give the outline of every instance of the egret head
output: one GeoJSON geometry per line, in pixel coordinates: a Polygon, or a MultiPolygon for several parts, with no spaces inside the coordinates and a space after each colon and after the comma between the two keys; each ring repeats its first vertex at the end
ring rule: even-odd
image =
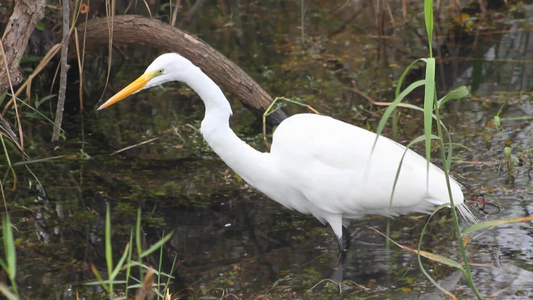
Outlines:
{"type": "Polygon", "coordinates": [[[189,60],[176,53],[166,53],[155,59],[147,68],[143,75],[142,75],[130,84],[116,94],[99,107],[98,111],[112,105],[124,99],[130,95],[151,87],[160,85],[172,81],[185,81],[186,76],[189,72],[189,68],[194,66],[189,60]]]}

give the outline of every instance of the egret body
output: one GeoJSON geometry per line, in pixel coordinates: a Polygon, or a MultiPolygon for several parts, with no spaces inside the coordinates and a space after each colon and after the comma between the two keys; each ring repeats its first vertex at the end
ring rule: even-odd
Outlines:
{"type": "MultiPolygon", "coordinates": [[[[285,119],[274,132],[270,153],[259,152],[240,139],[229,126],[229,119],[232,114],[230,104],[219,87],[193,63],[176,53],[166,53],[154,60],[145,73],[98,108],[103,109],[138,91],[172,81],[180,81],[192,88],[205,103],[205,116],[201,124],[201,133],[210,146],[230,168],[238,174],[248,183],[282,205],[306,214],[311,214],[322,222],[328,222],[338,239],[340,250],[344,249],[342,241],[343,225],[351,219],[358,218],[366,214],[393,216],[415,212],[427,213],[437,205],[450,203],[444,171],[429,163],[429,169],[425,158],[386,137],[379,137],[375,146],[376,134],[366,130],[326,116],[314,114],[298,114],[285,119]],[[404,152],[405,155],[394,191],[393,187],[398,168],[404,152]]],[[[455,206],[464,217],[473,221],[474,217],[465,205],[461,186],[450,177],[451,192],[455,206]]]]}

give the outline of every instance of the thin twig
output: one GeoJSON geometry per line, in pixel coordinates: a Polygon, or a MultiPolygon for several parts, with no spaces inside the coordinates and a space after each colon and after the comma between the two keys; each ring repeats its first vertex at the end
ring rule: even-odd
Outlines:
{"type": "Polygon", "coordinates": [[[171,19],[170,25],[173,27],[175,27],[175,24],[177,20],[177,16],[179,9],[181,1],[182,0],[176,0],[176,4],[173,10],[173,13],[171,19]]]}
{"type": "Polygon", "coordinates": [[[4,63],[6,68],[6,74],[8,78],[9,84],[11,90],[12,96],[12,100],[11,100],[14,105],[15,111],[18,127],[20,143],[19,142],[20,147],[24,153],[24,140],[22,128],[21,121],[18,109],[16,102],[16,98],[13,87],[12,81],[11,79],[5,52],[3,45],[3,43],[0,39],[0,46],[4,63]]]}
{"type": "Polygon", "coordinates": [[[51,142],[56,143],[58,142],[61,129],[65,100],[66,95],[67,75],[68,68],[69,68],[67,60],[69,39],[70,31],[70,14],[69,1],[64,0],[62,5],[63,23],[63,33],[61,45],[61,63],[60,82],[57,106],[54,125],[51,142]]]}
{"type": "Polygon", "coordinates": [[[159,137],[155,137],[157,138],[154,138],[141,142],[137,144],[131,145],[127,147],[123,148],[112,153],[110,154],[113,155],[114,155],[127,150],[143,145],[149,143],[158,139],[159,139],[159,137]]]}
{"type": "Polygon", "coordinates": [[[8,211],[6,199],[6,194],[5,196],[3,185],[1,179],[0,181],[0,190],[1,192],[4,205],[6,214],[8,213],[8,211]]]}
{"type": "MultiPolygon", "coordinates": [[[[112,60],[113,48],[112,50],[113,44],[114,25],[115,7],[115,0],[106,1],[106,17],[108,33],[108,60],[107,73],[105,82],[102,94],[100,98],[103,98],[109,82],[111,72],[112,60]]],[[[84,37],[85,39],[85,34],[84,37]]]]}

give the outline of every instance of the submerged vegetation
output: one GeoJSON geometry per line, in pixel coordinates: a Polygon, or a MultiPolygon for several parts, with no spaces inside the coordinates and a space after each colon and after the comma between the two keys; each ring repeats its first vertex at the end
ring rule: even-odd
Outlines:
{"type": "MultiPolygon", "coordinates": [[[[266,1],[250,1],[238,6],[225,1],[199,7],[171,0],[154,7],[130,1],[127,6],[111,1],[89,3],[74,1],[70,28],[89,18],[106,15],[106,7],[120,14],[140,13],[192,31],[234,61],[271,93],[311,105],[322,113],[410,142],[409,146],[440,162],[447,174],[451,169],[476,197],[472,207],[479,211],[480,223],[462,230],[454,210],[451,219],[443,212],[435,212],[421,229],[420,216],[389,220],[371,216],[351,227],[356,245],[351,247],[342,284],[329,280],[336,258],[335,238],[313,220],[281,209],[227,170],[197,133],[203,108],[189,89],[168,86],[165,95],[178,94],[179,101],[160,100],[156,90],[147,102],[144,97],[103,117],[93,112],[105,86],[112,91],[136,75],[158,51],[132,47],[84,54],[85,60],[70,60],[64,118],[58,145],[50,147],[58,94],[56,46],[36,51],[38,45],[31,43],[21,68],[29,76],[24,88],[7,90],[1,95],[2,192],[4,208],[0,264],[5,274],[0,291],[8,299],[26,298],[131,297],[155,288],[157,297],[188,298],[296,298],[337,296],[395,298],[422,294],[466,298],[506,295],[528,298],[523,282],[531,282],[533,268],[530,247],[532,188],[531,91],[533,87],[529,34],[533,9],[521,1],[507,1],[507,7],[479,6],[476,1],[470,6],[433,7],[432,1],[405,7],[386,2],[345,3],[304,1],[280,5],[266,1]],[[501,280],[487,273],[488,268],[499,274],[516,277],[501,280]],[[459,284],[452,284],[456,270],[463,276],[459,284]],[[479,234],[488,227],[492,233],[479,234]]],[[[264,149],[259,121],[234,100],[233,128],[254,147],[264,149]]],[[[45,18],[35,29],[43,45],[59,41],[61,17],[58,3],[49,0],[45,18]]],[[[306,109],[286,104],[281,108],[291,114],[306,109]]]]}

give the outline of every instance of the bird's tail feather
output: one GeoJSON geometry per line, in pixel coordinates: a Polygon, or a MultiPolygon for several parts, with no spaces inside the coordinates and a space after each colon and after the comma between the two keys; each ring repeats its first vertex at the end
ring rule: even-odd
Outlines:
{"type": "Polygon", "coordinates": [[[467,221],[472,224],[477,223],[477,219],[470,209],[469,208],[465,203],[462,203],[456,206],[461,216],[467,221]]]}

